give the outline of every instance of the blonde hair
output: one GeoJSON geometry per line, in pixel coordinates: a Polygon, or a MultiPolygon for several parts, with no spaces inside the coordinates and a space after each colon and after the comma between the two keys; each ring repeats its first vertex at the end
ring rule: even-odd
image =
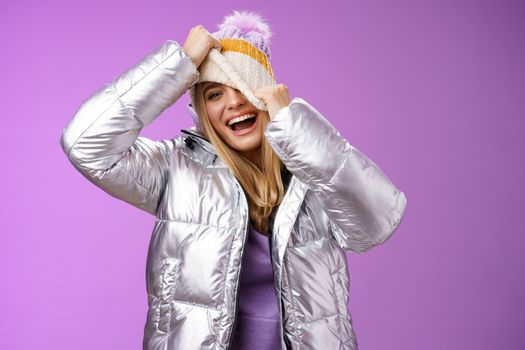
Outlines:
{"type": "MultiPolygon", "coordinates": [[[[219,156],[229,168],[240,183],[247,197],[249,208],[249,214],[252,225],[260,232],[269,235],[269,219],[273,209],[282,202],[284,195],[284,189],[281,170],[284,166],[263,135],[260,149],[261,169],[240,152],[228,145],[214,129],[209,119],[206,109],[203,91],[204,84],[200,83],[195,85],[195,93],[194,108],[199,117],[197,128],[208,138],[215,148],[219,156]]],[[[267,111],[259,110],[259,116],[263,131],[270,119],[267,111]]]]}

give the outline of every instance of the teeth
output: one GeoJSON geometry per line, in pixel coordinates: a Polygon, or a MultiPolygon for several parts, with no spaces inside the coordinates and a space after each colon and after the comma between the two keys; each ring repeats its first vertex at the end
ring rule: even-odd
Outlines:
{"type": "Polygon", "coordinates": [[[237,117],[229,121],[228,124],[230,126],[235,123],[251,118],[256,116],[255,114],[251,113],[252,114],[248,114],[238,117],[237,117]]]}

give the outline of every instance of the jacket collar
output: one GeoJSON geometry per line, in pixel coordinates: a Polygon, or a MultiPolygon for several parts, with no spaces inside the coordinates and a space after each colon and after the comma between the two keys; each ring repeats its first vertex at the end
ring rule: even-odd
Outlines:
{"type": "Polygon", "coordinates": [[[185,129],[181,129],[181,132],[190,135],[189,137],[194,141],[198,143],[203,149],[212,154],[218,156],[218,155],[214,147],[211,143],[196,127],[197,126],[192,126],[192,127],[185,129]]]}

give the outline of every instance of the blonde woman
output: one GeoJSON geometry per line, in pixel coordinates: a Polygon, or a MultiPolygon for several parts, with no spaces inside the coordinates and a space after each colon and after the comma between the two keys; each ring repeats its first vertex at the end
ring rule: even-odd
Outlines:
{"type": "Polygon", "coordinates": [[[154,215],[156,219],[148,251],[147,268],[148,312],[144,332],[143,349],[357,349],[357,342],[348,308],[349,284],[345,251],[364,252],[386,241],[399,225],[406,205],[405,195],[383,174],[379,167],[342,137],[326,118],[306,101],[297,97],[291,100],[287,86],[276,82],[270,62],[269,40],[271,33],[267,24],[257,13],[235,11],[225,18],[218,31],[212,34],[199,25],[191,29],[183,46],[170,40],[85,101],[63,131],[61,145],[73,165],[93,183],[112,195],[154,215]],[[138,135],[141,131],[188,90],[192,99],[188,107],[196,123],[171,140],[154,141],[138,135]]]}

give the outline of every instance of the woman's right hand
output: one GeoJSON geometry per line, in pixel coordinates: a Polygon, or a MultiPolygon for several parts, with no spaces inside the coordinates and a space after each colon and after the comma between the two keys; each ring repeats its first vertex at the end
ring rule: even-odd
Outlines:
{"type": "Polygon", "coordinates": [[[183,46],[183,50],[191,59],[198,68],[202,62],[206,57],[210,49],[215,48],[222,51],[222,46],[220,42],[215,38],[201,25],[197,25],[191,29],[187,37],[183,46]]]}

